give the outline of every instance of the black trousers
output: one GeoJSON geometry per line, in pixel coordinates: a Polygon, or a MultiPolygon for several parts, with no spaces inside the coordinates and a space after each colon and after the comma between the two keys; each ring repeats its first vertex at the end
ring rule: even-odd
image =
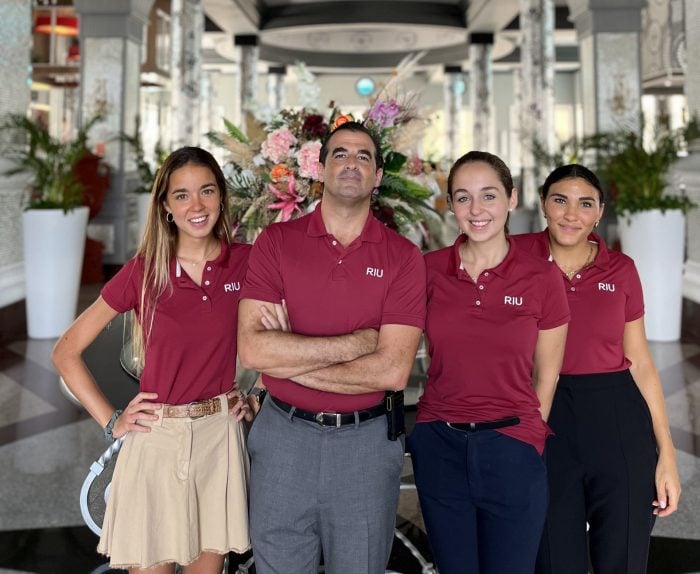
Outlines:
{"type": "Polygon", "coordinates": [[[537,561],[536,574],[586,574],[590,565],[595,574],[644,574],[646,570],[650,536],[654,521],[652,502],[655,498],[655,472],[657,453],[649,409],[628,370],[622,372],[585,375],[561,375],[548,422],[555,434],[547,440],[545,455],[549,479],[550,503],[537,561]],[[586,533],[586,523],[591,526],[586,533]]]}

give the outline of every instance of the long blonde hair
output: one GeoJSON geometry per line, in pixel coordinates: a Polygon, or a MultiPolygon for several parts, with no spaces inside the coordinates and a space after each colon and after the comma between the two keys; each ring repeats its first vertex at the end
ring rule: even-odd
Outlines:
{"type": "Polygon", "coordinates": [[[212,155],[205,150],[197,147],[183,147],[171,153],[166,159],[158,171],[151,192],[151,198],[143,238],[135,256],[143,258],[143,279],[140,292],[140,313],[132,322],[132,355],[136,371],[140,376],[145,364],[145,352],[152,329],[158,299],[168,290],[172,288],[169,270],[170,263],[176,252],[178,236],[178,227],[172,222],[168,222],[166,218],[168,214],[164,206],[168,191],[170,177],[174,171],[188,165],[204,166],[210,169],[215,178],[220,194],[222,205],[222,211],[213,229],[213,235],[218,239],[230,243],[231,239],[227,186],[226,180],[220,167],[212,155]]]}

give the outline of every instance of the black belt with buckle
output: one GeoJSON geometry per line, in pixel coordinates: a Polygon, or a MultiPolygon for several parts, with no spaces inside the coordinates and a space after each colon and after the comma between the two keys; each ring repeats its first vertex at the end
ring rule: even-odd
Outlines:
{"type": "Polygon", "coordinates": [[[269,397],[279,408],[288,413],[292,412],[292,417],[296,417],[308,421],[315,422],[322,426],[340,427],[346,425],[355,424],[357,413],[357,418],[358,422],[363,422],[386,414],[386,407],[384,401],[377,405],[368,409],[344,413],[320,412],[313,412],[300,409],[280,400],[272,395],[268,394],[269,397]]]}
{"type": "Polygon", "coordinates": [[[462,431],[469,431],[492,430],[517,425],[520,421],[519,417],[511,417],[495,421],[476,422],[466,423],[445,423],[451,428],[462,431]]]}

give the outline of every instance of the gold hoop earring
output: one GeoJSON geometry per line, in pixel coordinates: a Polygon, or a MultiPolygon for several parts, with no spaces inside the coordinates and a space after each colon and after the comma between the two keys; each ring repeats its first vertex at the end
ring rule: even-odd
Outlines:
{"type": "Polygon", "coordinates": [[[596,221],[594,226],[596,229],[599,225],[600,221],[598,221],[600,220],[596,221]]]}
{"type": "Polygon", "coordinates": [[[224,210],[224,205],[223,201],[221,202],[220,203],[220,212],[223,212],[224,210]]]}
{"type": "Polygon", "coordinates": [[[167,212],[165,218],[168,223],[173,223],[174,221],[174,217],[172,213],[171,212],[167,212]]]}

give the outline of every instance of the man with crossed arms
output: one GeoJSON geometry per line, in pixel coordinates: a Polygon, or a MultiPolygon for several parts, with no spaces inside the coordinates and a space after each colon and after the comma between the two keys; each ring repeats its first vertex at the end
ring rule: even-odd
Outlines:
{"type": "Polygon", "coordinates": [[[271,225],[260,235],[252,251],[239,309],[239,357],[244,367],[261,371],[269,394],[251,429],[248,445],[251,459],[250,527],[258,574],[306,574],[317,572],[322,554],[328,574],[383,574],[391,551],[403,459],[403,440],[388,441],[383,392],[406,387],[425,320],[425,270],[421,254],[414,245],[380,223],[370,212],[371,195],[381,182],[383,161],[379,145],[363,125],[353,122],[339,126],[325,141],[319,155],[323,198],[313,213],[292,221],[271,225]]]}

